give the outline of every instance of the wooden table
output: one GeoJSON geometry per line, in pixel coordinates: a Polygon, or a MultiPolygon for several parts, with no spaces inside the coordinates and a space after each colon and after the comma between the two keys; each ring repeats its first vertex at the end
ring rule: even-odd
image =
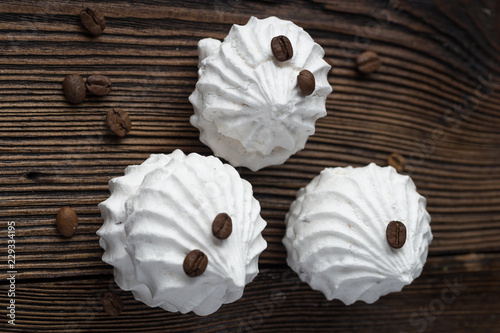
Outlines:
{"type": "Polygon", "coordinates": [[[273,1],[219,0],[210,2],[189,0],[109,1],[36,1],[2,0],[0,7],[0,151],[1,287],[0,332],[9,332],[341,332],[500,332],[500,2],[491,0],[433,1],[379,1],[363,0],[273,1]],[[142,162],[152,153],[169,153],[176,149],[208,155],[212,152],[198,140],[199,132],[188,123],[193,110],[188,98],[197,80],[197,41],[205,37],[224,38],[232,24],[245,24],[252,15],[262,18],[274,15],[300,25],[326,50],[326,59],[334,66],[328,78],[334,90],[327,100],[328,115],[317,122],[316,133],[302,150],[284,164],[254,172],[238,167],[242,177],[251,182],[268,226],[263,232],[269,246],[260,257],[260,275],[246,288],[243,298],[206,317],[171,313],[136,302],[131,293],[119,290],[113,281],[112,267],[102,262],[96,232],[103,222],[96,204],[108,198],[107,180],[122,175],[125,166],[142,162]],[[401,153],[407,159],[406,172],[412,176],[421,194],[427,196],[434,237],[423,274],[402,292],[390,294],[370,305],[359,302],[347,307],[337,300],[329,301],[298,279],[285,263],[286,252],[281,242],[284,231],[284,217],[298,189],[306,185],[324,166],[361,166],[373,162],[386,166],[389,153],[401,153]],[[66,74],[106,74],[113,82],[113,92],[104,98],[91,97],[78,106],[66,103],[60,86],[66,74]],[[133,129],[129,136],[119,140],[106,130],[105,111],[118,106],[127,110],[133,122],[133,129]],[[79,23],[79,11],[89,2],[104,13],[108,24],[104,34],[93,39],[79,23]],[[76,235],[70,239],[62,238],[55,227],[55,213],[64,205],[75,207],[80,222],[76,235]],[[378,51],[384,64],[379,71],[365,77],[356,72],[355,58],[362,50],[378,51]],[[8,297],[7,246],[9,221],[15,221],[15,297],[8,297]],[[120,294],[125,306],[122,315],[113,318],[103,311],[100,298],[107,289],[120,294]],[[15,299],[15,326],[9,325],[6,306],[15,299]]]}

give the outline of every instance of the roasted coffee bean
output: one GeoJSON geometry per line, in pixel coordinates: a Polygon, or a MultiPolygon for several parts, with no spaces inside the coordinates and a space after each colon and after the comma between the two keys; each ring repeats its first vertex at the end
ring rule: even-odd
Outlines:
{"type": "Polygon", "coordinates": [[[115,108],[108,111],[106,120],[109,128],[114,134],[120,137],[123,137],[130,132],[132,126],[131,121],[127,113],[123,109],[119,108],[115,108]]]}
{"type": "Polygon", "coordinates": [[[63,82],[63,89],[66,100],[70,103],[74,104],[78,104],[84,101],[86,94],[85,82],[81,76],[76,74],[66,76],[63,82]]]}
{"type": "Polygon", "coordinates": [[[112,86],[111,80],[107,77],[103,75],[92,75],[86,79],[86,88],[89,93],[95,95],[100,96],[104,96],[110,93],[112,86]]]}
{"type": "Polygon", "coordinates": [[[232,220],[230,216],[226,213],[219,213],[215,218],[212,225],[212,232],[215,237],[219,239],[226,239],[231,235],[232,231],[232,220]]]}
{"type": "Polygon", "coordinates": [[[405,243],[407,234],[406,233],[406,229],[405,225],[401,222],[397,221],[391,221],[388,225],[386,231],[386,235],[387,241],[392,248],[400,249],[405,243]]]}
{"type": "Polygon", "coordinates": [[[102,295],[102,302],[104,310],[107,314],[114,317],[119,315],[123,310],[123,302],[120,297],[116,294],[111,292],[107,292],[102,295]]]}
{"type": "Polygon", "coordinates": [[[195,277],[199,276],[204,273],[207,267],[208,263],[208,259],[206,255],[201,251],[196,249],[188,253],[184,260],[183,265],[183,269],[186,275],[190,277],[195,277]]]}
{"type": "Polygon", "coordinates": [[[56,224],[59,231],[64,237],[70,237],[74,235],[76,231],[78,224],[78,219],[76,213],[70,206],[66,206],[61,208],[58,212],[56,216],[56,224]]]}
{"type": "Polygon", "coordinates": [[[281,36],[274,37],[271,42],[271,46],[272,52],[274,56],[278,61],[283,62],[288,60],[292,58],[293,56],[293,49],[290,41],[286,36],[280,35],[281,36]]]}
{"type": "Polygon", "coordinates": [[[93,35],[97,36],[101,34],[106,27],[105,19],[102,13],[95,9],[88,7],[80,12],[80,18],[82,23],[87,30],[93,35]]]}
{"type": "Polygon", "coordinates": [[[381,64],[381,61],[377,53],[376,53],[372,51],[367,51],[360,54],[357,58],[357,62],[356,60],[358,70],[363,74],[367,74],[377,71],[381,64]]]}
{"type": "Polygon", "coordinates": [[[307,96],[313,93],[315,89],[315,79],[313,74],[308,70],[302,70],[297,77],[297,79],[298,85],[303,95],[307,96]]]}
{"type": "Polygon", "coordinates": [[[393,153],[388,156],[387,161],[388,165],[389,165],[395,168],[398,173],[400,173],[404,171],[406,166],[406,162],[405,158],[401,155],[397,153],[393,153]]]}

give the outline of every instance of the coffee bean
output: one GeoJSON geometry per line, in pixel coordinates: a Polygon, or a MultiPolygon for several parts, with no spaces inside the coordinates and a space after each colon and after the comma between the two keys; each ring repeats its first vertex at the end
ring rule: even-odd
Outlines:
{"type": "Polygon", "coordinates": [[[229,237],[232,232],[232,220],[230,216],[228,214],[224,213],[219,213],[215,218],[212,225],[212,232],[215,237],[219,239],[226,239],[229,237]]]}
{"type": "Polygon", "coordinates": [[[401,155],[397,153],[393,153],[388,156],[387,161],[388,165],[389,165],[395,168],[398,173],[400,173],[404,171],[406,166],[406,162],[405,158],[401,155]]]}
{"type": "Polygon", "coordinates": [[[86,88],[89,93],[95,95],[100,96],[104,96],[110,93],[112,86],[111,80],[107,77],[103,75],[92,75],[86,79],[86,88]]]}
{"type": "Polygon", "coordinates": [[[128,133],[130,132],[132,126],[131,121],[127,113],[123,109],[119,108],[115,108],[108,111],[106,119],[109,129],[116,135],[120,137],[124,137],[128,133]]]}
{"type": "Polygon", "coordinates": [[[69,206],[65,206],[60,209],[57,213],[56,218],[56,224],[59,231],[64,237],[70,237],[74,235],[76,231],[78,224],[78,219],[76,214],[74,210],[69,206]]]}
{"type": "Polygon", "coordinates": [[[405,244],[406,238],[406,229],[405,225],[401,222],[397,221],[391,221],[388,225],[386,231],[386,235],[387,241],[391,247],[396,248],[396,249],[400,248],[405,244]]]}
{"type": "Polygon", "coordinates": [[[97,36],[101,34],[106,27],[105,19],[102,13],[95,9],[88,7],[80,12],[80,18],[82,23],[87,30],[93,35],[97,36]]]}
{"type": "Polygon", "coordinates": [[[274,56],[277,60],[281,62],[286,61],[292,58],[293,56],[293,49],[290,41],[286,36],[280,35],[281,36],[274,37],[271,42],[271,46],[272,52],[274,56]]]}
{"type": "Polygon", "coordinates": [[[190,277],[195,277],[199,276],[204,273],[207,267],[208,263],[208,259],[206,255],[201,251],[196,249],[188,253],[184,260],[183,264],[183,268],[186,275],[190,277]]]}
{"type": "Polygon", "coordinates": [[[297,77],[298,85],[303,95],[307,96],[313,93],[315,89],[315,80],[314,76],[310,71],[306,70],[302,70],[297,77]]]}
{"type": "Polygon", "coordinates": [[[357,67],[360,72],[364,74],[368,74],[377,71],[381,64],[381,61],[377,53],[376,53],[372,51],[367,51],[360,54],[357,58],[357,67]]]}
{"type": "Polygon", "coordinates": [[[120,297],[116,294],[111,292],[107,292],[102,295],[102,302],[104,310],[107,314],[114,317],[119,315],[123,310],[123,302],[120,297]]]}
{"type": "Polygon", "coordinates": [[[76,74],[66,76],[63,82],[63,89],[66,100],[70,103],[74,104],[78,104],[84,101],[86,94],[86,90],[84,81],[81,76],[76,74]]]}

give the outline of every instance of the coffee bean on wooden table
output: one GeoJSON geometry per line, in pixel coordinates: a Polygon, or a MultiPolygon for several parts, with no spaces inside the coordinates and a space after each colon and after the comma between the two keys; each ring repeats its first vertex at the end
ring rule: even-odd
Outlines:
{"type": "Polygon", "coordinates": [[[108,111],[106,119],[109,129],[116,135],[120,137],[123,137],[131,131],[132,125],[131,121],[127,113],[123,109],[119,108],[115,108],[108,111]]]}
{"type": "Polygon", "coordinates": [[[80,18],[82,23],[87,30],[93,35],[97,36],[101,34],[106,27],[106,23],[103,14],[99,11],[93,8],[87,7],[80,12],[80,18]]]}
{"type": "Polygon", "coordinates": [[[56,224],[59,231],[62,235],[66,237],[70,237],[74,235],[76,231],[78,224],[78,219],[76,213],[70,206],[66,206],[61,208],[58,212],[56,216],[56,224]]]}
{"type": "Polygon", "coordinates": [[[232,231],[232,220],[230,216],[226,213],[219,213],[215,218],[213,221],[212,226],[212,232],[215,237],[222,240],[227,238],[231,235],[232,231]]]}
{"type": "Polygon", "coordinates": [[[302,70],[297,77],[298,85],[303,95],[307,96],[313,93],[315,89],[315,79],[313,74],[308,70],[302,70]]]}
{"type": "Polygon", "coordinates": [[[88,93],[99,96],[104,96],[110,93],[112,86],[111,80],[107,77],[103,75],[92,75],[86,79],[86,88],[88,92],[88,93]]]}
{"type": "Polygon", "coordinates": [[[208,259],[206,255],[200,250],[196,249],[188,253],[184,260],[183,265],[183,269],[186,275],[190,277],[195,277],[199,276],[204,273],[207,267],[208,263],[208,259]]]}
{"type": "Polygon", "coordinates": [[[397,153],[393,153],[388,156],[387,161],[388,165],[389,165],[395,168],[398,173],[400,173],[404,171],[406,167],[406,162],[405,158],[401,155],[397,153]]]}
{"type": "Polygon", "coordinates": [[[118,316],[123,310],[123,302],[120,297],[116,294],[111,292],[107,292],[102,295],[102,302],[104,310],[107,314],[114,317],[114,316],[118,316]]]}
{"type": "Polygon", "coordinates": [[[381,61],[377,53],[373,51],[365,51],[358,56],[356,61],[358,70],[363,74],[367,74],[377,71],[381,64],[381,61]]]}
{"type": "Polygon", "coordinates": [[[391,221],[388,225],[386,231],[386,237],[387,241],[392,248],[396,248],[397,249],[402,247],[405,243],[407,234],[406,233],[406,228],[404,224],[402,222],[398,221],[391,221]]]}
{"type": "Polygon", "coordinates": [[[293,48],[290,41],[286,36],[282,35],[274,37],[271,41],[271,46],[272,52],[274,56],[278,61],[283,62],[288,60],[292,58],[293,56],[293,48]]]}
{"type": "Polygon", "coordinates": [[[80,75],[76,74],[72,74],[67,76],[63,81],[63,89],[66,100],[70,103],[74,104],[78,104],[84,101],[86,94],[86,90],[85,83],[83,79],[80,75]]]}

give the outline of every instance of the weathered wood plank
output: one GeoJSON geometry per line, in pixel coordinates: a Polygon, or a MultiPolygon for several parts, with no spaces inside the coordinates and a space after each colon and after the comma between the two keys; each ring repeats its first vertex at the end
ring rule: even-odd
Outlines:
{"type": "MultiPolygon", "coordinates": [[[[157,332],[167,328],[169,332],[265,332],[269,331],[318,332],[386,332],[395,330],[413,332],[425,328],[432,332],[478,331],[493,332],[500,323],[500,310],[497,305],[500,288],[497,282],[500,276],[499,255],[472,255],[451,257],[431,258],[423,275],[401,292],[386,295],[372,305],[359,302],[347,307],[337,300],[327,301],[321,293],[310,290],[309,286],[299,281],[295,274],[286,268],[262,269],[260,274],[245,290],[243,298],[234,303],[225,305],[213,315],[200,317],[190,314],[169,313],[159,308],[150,308],[134,299],[130,292],[121,291],[114,283],[111,275],[102,275],[98,278],[40,282],[22,284],[16,290],[16,330],[7,327],[5,332],[15,332],[21,329],[28,330],[81,332],[93,329],[102,332],[157,332]],[[112,318],[104,312],[100,299],[101,295],[108,290],[119,294],[124,302],[124,310],[119,317],[112,318]],[[486,265],[489,273],[483,272],[486,265]]],[[[4,317],[6,310],[2,308],[0,312],[4,317]]]]}
{"type": "MultiPolygon", "coordinates": [[[[0,6],[0,229],[5,230],[7,221],[16,221],[16,257],[19,325],[13,331],[166,331],[258,331],[415,332],[427,323],[426,332],[496,332],[499,322],[500,182],[500,62],[499,4],[493,1],[320,0],[312,1],[162,1],[90,1],[106,15],[108,25],[103,36],[89,37],[79,23],[78,12],[89,2],[3,0],[0,6]],[[101,261],[102,252],[95,232],[103,222],[96,205],[108,197],[107,180],[121,175],[127,165],[142,163],[151,153],[169,153],[177,148],[206,155],[212,152],[198,140],[198,131],[188,123],[193,110],[188,100],[197,79],[197,41],[203,37],[224,38],[233,23],[244,24],[252,14],[260,18],[274,15],[301,25],[325,50],[325,58],[333,67],[328,77],[334,91],[327,100],[328,116],[317,121],[316,133],[302,150],[281,166],[270,167],[255,173],[239,167],[240,175],[251,182],[268,225],[263,232],[269,246],[261,256],[262,274],[247,289],[244,299],[206,318],[178,315],[147,307],[122,291],[126,304],[125,314],[116,319],[103,314],[95,295],[109,287],[112,268],[101,261]],[[293,291],[295,274],[285,281],[280,278],[286,270],[283,244],[284,217],[299,188],[306,185],[323,167],[386,163],[387,156],[395,151],[407,158],[407,170],[428,202],[434,237],[424,275],[400,294],[389,295],[373,305],[357,304],[348,308],[336,301],[329,302],[303,284],[293,291]],[[113,93],[103,98],[91,97],[77,107],[66,103],[61,88],[62,80],[69,73],[109,75],[113,83],[113,93]],[[422,315],[445,287],[445,282],[456,278],[468,288],[435,318],[422,315]],[[106,130],[105,112],[118,105],[129,113],[134,126],[130,135],[120,140],[106,130]],[[76,236],[67,240],[58,235],[53,217],[62,205],[73,205],[81,221],[76,236]],[[354,62],[358,54],[367,49],[379,52],[383,63],[379,71],[368,76],[359,75],[354,62]],[[257,304],[269,305],[271,292],[284,289],[287,299],[268,314],[259,314],[257,304]]],[[[3,304],[6,271],[0,271],[3,304]]],[[[0,262],[7,262],[6,251],[0,251],[0,262]]]]}

